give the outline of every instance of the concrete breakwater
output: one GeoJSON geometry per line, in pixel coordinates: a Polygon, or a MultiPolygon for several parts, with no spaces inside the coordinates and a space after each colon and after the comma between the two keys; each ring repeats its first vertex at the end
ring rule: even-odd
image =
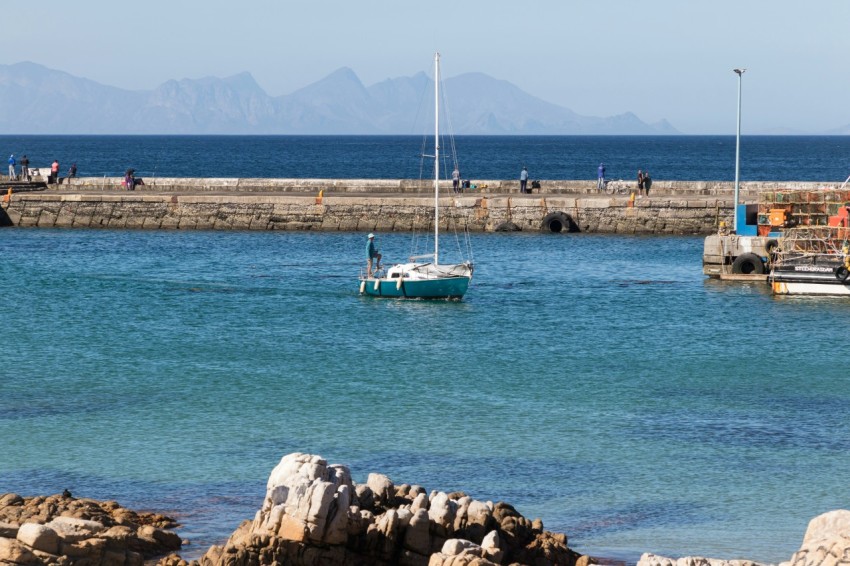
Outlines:
{"type": "MultiPolygon", "coordinates": [[[[170,178],[144,178],[145,184],[137,188],[143,192],[238,193],[247,192],[301,194],[316,194],[321,190],[326,194],[368,194],[403,195],[427,193],[433,193],[433,180],[391,179],[297,179],[275,178],[170,178]]],[[[672,196],[681,197],[700,196],[733,197],[734,183],[727,181],[695,181],[653,180],[651,188],[651,196],[672,196]]],[[[826,187],[837,188],[841,183],[750,181],[740,183],[741,200],[754,200],[761,191],[783,189],[813,190],[826,187]]],[[[533,194],[600,195],[595,180],[540,180],[540,189],[535,189],[533,194]]],[[[69,185],[67,179],[63,179],[59,189],[86,192],[102,192],[122,189],[122,178],[109,177],[73,178],[69,185]]],[[[519,180],[475,180],[475,189],[469,190],[466,194],[491,195],[519,194],[519,180]]],[[[611,179],[624,192],[636,189],[636,179],[621,180],[611,179]]],[[[451,183],[445,180],[441,186],[449,190],[451,183]]]]}
{"type": "MultiPolygon", "coordinates": [[[[36,192],[6,194],[0,209],[0,225],[27,227],[120,228],[137,229],[200,229],[357,231],[398,231],[429,230],[432,226],[431,187],[417,181],[385,180],[201,179],[157,179],[132,192],[117,190],[120,180],[74,179],[73,184],[36,192]]],[[[507,230],[644,234],[707,234],[715,231],[720,221],[731,222],[733,184],[717,182],[654,182],[650,198],[630,199],[628,185],[620,195],[601,195],[591,181],[541,181],[541,190],[529,195],[520,195],[514,181],[481,182],[475,190],[441,198],[446,210],[441,217],[441,226],[455,225],[476,232],[507,230]]],[[[818,184],[812,183],[749,183],[741,189],[742,200],[756,201],[758,191],[818,184]]]]}
{"type": "MultiPolygon", "coordinates": [[[[0,209],[0,225],[27,227],[55,227],[133,229],[195,229],[357,231],[400,231],[427,230],[432,227],[432,199],[422,196],[395,197],[387,196],[327,196],[321,197],[265,194],[191,195],[147,194],[55,194],[43,193],[14,194],[0,209]]],[[[461,228],[479,232],[505,230],[658,234],[704,234],[714,232],[719,221],[731,215],[731,201],[699,198],[667,198],[639,199],[630,207],[628,198],[546,196],[522,197],[480,195],[443,198],[448,208],[441,216],[441,226],[461,228]]]]}

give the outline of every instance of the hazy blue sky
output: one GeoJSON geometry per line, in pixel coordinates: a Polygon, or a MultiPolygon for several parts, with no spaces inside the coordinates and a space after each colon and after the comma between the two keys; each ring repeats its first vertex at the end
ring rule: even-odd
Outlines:
{"type": "Polygon", "coordinates": [[[683,133],[734,133],[737,96],[736,66],[749,68],[743,79],[743,133],[782,133],[787,130],[822,131],[850,124],[850,0],[705,0],[527,0],[438,0],[430,3],[399,0],[245,0],[239,2],[216,0],[146,0],[140,3],[111,0],[35,0],[7,8],[0,43],[0,63],[33,62],[125,89],[152,89],[170,78],[226,77],[247,70],[271,96],[287,94],[344,66],[351,67],[367,86],[390,77],[407,76],[430,67],[434,50],[442,52],[445,78],[474,70],[514,83],[531,94],[584,115],[607,116],[631,110],[647,123],[666,118],[683,133]]]}

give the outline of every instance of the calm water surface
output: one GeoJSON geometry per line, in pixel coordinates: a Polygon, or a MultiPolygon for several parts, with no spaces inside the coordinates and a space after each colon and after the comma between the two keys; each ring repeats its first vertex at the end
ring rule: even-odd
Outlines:
{"type": "MultiPolygon", "coordinates": [[[[357,482],[376,471],[429,489],[464,490],[480,500],[507,500],[528,517],[541,517],[548,529],[566,532],[577,551],[636,560],[643,551],[785,561],[799,545],[809,518],[848,505],[847,456],[850,445],[850,381],[841,356],[850,330],[850,303],[841,300],[772,298],[762,286],[707,281],[700,273],[702,238],[516,234],[474,235],[477,275],[464,302],[395,301],[358,297],[356,279],[365,242],[363,234],[34,230],[0,229],[0,279],[3,283],[3,376],[0,380],[0,490],[32,495],[71,490],[75,495],[118,499],[121,504],[176,514],[192,544],[183,555],[191,556],[220,541],[260,506],[269,472],[284,453],[304,450],[350,466],[357,482]]],[[[401,260],[409,250],[408,234],[378,235],[386,259],[401,260]]]]}
{"type": "MultiPolygon", "coordinates": [[[[64,175],[72,161],[77,163],[80,177],[122,176],[131,166],[141,177],[314,178],[420,179],[423,152],[432,154],[433,140],[415,136],[0,136],[0,149],[18,155],[27,154],[33,166],[48,166],[56,158],[64,175]]],[[[462,175],[470,179],[518,179],[522,165],[527,165],[532,179],[557,180],[595,179],[598,164],[605,161],[609,178],[635,179],[638,169],[649,170],[655,180],[733,181],[735,172],[735,135],[721,136],[456,136],[454,140],[462,175]]],[[[741,181],[794,181],[841,182],[850,174],[846,157],[850,154],[850,136],[741,136],[741,181]]],[[[444,159],[452,153],[450,139],[442,140],[444,159]]],[[[442,168],[447,174],[453,169],[453,163],[447,161],[442,168]]]]}

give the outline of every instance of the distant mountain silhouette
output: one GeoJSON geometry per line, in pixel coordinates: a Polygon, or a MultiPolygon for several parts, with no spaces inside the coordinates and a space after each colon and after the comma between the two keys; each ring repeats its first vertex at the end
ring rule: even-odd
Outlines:
{"type": "Polygon", "coordinates": [[[341,68],[322,79],[289,95],[277,99],[279,111],[279,127],[277,133],[328,134],[362,134],[397,133],[392,131],[384,132],[376,124],[379,112],[368,91],[350,68],[341,68]]]}
{"type": "MultiPolygon", "coordinates": [[[[288,95],[272,97],[265,93],[248,72],[224,78],[170,80],[151,91],[128,91],[27,62],[0,66],[0,132],[18,134],[419,134],[422,129],[412,130],[432,110],[431,95],[433,83],[425,73],[385,80],[366,88],[351,68],[341,68],[322,79],[288,95]]],[[[478,73],[468,73],[443,81],[454,134],[679,134],[666,120],[649,125],[630,112],[610,117],[587,117],[534,97],[509,82],[478,73]]]]}

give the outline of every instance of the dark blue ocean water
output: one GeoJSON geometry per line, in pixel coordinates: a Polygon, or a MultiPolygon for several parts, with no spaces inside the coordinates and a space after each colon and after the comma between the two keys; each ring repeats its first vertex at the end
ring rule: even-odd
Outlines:
{"type": "MultiPolygon", "coordinates": [[[[478,269],[463,302],[396,301],[357,295],[364,234],[328,233],[63,230],[0,228],[0,279],[3,283],[0,396],[0,489],[26,495],[71,492],[178,515],[184,526],[181,535],[195,541],[183,554],[193,556],[225,538],[260,506],[268,474],[284,453],[309,451],[350,466],[357,482],[373,471],[430,489],[463,490],[481,500],[507,500],[528,517],[541,517],[547,528],[568,533],[571,546],[582,552],[636,561],[642,551],[778,561],[789,559],[812,516],[848,505],[847,455],[850,450],[850,378],[844,364],[844,338],[850,334],[850,304],[846,300],[774,298],[763,285],[719,283],[701,275],[702,238],[478,233],[471,238],[478,269]]],[[[387,261],[402,259],[411,242],[408,234],[386,234],[379,243],[387,261]]]]}
{"type": "MultiPolygon", "coordinates": [[[[432,142],[415,136],[0,136],[0,152],[29,155],[32,165],[45,166],[58,159],[64,174],[71,162],[77,162],[80,176],[119,176],[131,166],[141,176],[259,178],[420,178],[422,152],[431,153],[432,142]]],[[[734,179],[735,136],[460,136],[453,138],[462,176],[471,179],[517,179],[523,165],[528,166],[531,178],[555,180],[568,179],[595,179],[598,164],[605,161],[610,178],[633,179],[638,169],[649,170],[655,180],[705,180],[730,181],[734,179]]],[[[741,180],[838,182],[850,176],[850,136],[743,136],[741,142],[741,180]]],[[[441,142],[446,156],[452,155],[450,138],[441,142]]],[[[451,172],[452,164],[448,161],[442,169],[451,172]]]]}

